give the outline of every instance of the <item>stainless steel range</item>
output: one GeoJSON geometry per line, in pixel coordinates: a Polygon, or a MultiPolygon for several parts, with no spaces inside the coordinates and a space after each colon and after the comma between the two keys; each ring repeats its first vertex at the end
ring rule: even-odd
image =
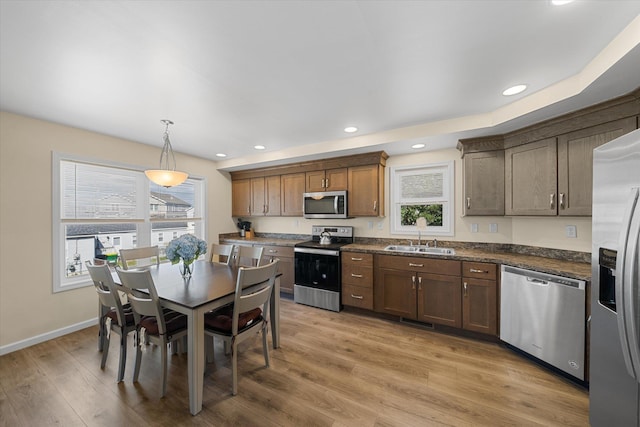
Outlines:
{"type": "Polygon", "coordinates": [[[341,265],[340,248],[345,245],[353,243],[353,226],[312,226],[312,240],[297,244],[294,248],[295,271],[294,302],[339,312],[341,308],[341,265]]]}

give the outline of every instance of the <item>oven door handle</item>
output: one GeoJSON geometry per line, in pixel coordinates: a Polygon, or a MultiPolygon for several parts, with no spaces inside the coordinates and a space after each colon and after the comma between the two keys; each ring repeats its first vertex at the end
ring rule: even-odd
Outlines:
{"type": "Polygon", "coordinates": [[[340,251],[338,250],[319,249],[309,248],[303,248],[295,247],[294,249],[294,253],[303,253],[319,255],[334,256],[338,257],[340,255],[340,251]]]}

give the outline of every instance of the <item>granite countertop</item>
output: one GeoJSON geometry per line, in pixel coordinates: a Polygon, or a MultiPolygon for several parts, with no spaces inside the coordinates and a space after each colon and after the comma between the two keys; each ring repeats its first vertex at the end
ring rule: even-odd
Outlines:
{"type": "MultiPolygon", "coordinates": [[[[564,251],[540,248],[532,248],[531,253],[519,253],[507,250],[497,250],[492,245],[484,244],[467,244],[459,242],[450,245],[446,242],[438,246],[447,247],[453,247],[456,255],[442,255],[393,252],[383,250],[386,245],[397,243],[378,241],[364,243],[355,243],[343,246],[340,250],[366,253],[456,260],[478,262],[488,262],[513,266],[580,280],[591,281],[591,264],[584,261],[584,256],[577,258],[580,260],[572,260],[564,259],[564,251]]],[[[294,247],[295,244],[310,240],[310,235],[289,235],[269,234],[244,238],[236,234],[219,235],[220,243],[250,244],[294,247]]]]}
{"type": "Polygon", "coordinates": [[[385,245],[356,244],[342,246],[342,251],[353,251],[357,252],[404,256],[413,256],[438,259],[448,259],[477,262],[488,262],[513,266],[576,279],[590,281],[591,277],[591,265],[588,263],[556,259],[540,256],[506,252],[497,252],[479,249],[475,249],[455,248],[455,255],[414,254],[410,253],[390,252],[384,250],[385,245]]]}

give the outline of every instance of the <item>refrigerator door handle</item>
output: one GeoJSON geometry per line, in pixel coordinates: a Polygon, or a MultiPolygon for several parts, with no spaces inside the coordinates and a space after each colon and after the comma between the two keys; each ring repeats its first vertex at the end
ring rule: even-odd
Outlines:
{"type": "Polygon", "coordinates": [[[640,215],[637,211],[640,188],[632,188],[627,203],[622,223],[622,228],[619,241],[616,269],[617,277],[615,288],[617,307],[617,319],[619,335],[626,367],[629,374],[640,383],[640,353],[638,332],[637,297],[638,290],[634,288],[634,279],[637,274],[638,242],[638,232],[640,225],[640,215]]]}

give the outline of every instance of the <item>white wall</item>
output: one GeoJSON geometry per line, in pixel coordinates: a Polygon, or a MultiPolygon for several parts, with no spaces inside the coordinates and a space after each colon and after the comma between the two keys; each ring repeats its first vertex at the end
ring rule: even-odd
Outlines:
{"type": "MultiPolygon", "coordinates": [[[[42,335],[47,336],[85,325],[97,317],[97,301],[94,287],[89,287],[52,294],[52,287],[52,203],[52,152],[56,151],[146,167],[157,166],[159,148],[0,111],[0,353],[8,351],[18,343],[42,335]]],[[[217,171],[215,162],[176,153],[179,168],[207,179],[208,207],[207,242],[216,242],[219,234],[237,229],[231,217],[231,188],[229,175],[217,171]]]]}

